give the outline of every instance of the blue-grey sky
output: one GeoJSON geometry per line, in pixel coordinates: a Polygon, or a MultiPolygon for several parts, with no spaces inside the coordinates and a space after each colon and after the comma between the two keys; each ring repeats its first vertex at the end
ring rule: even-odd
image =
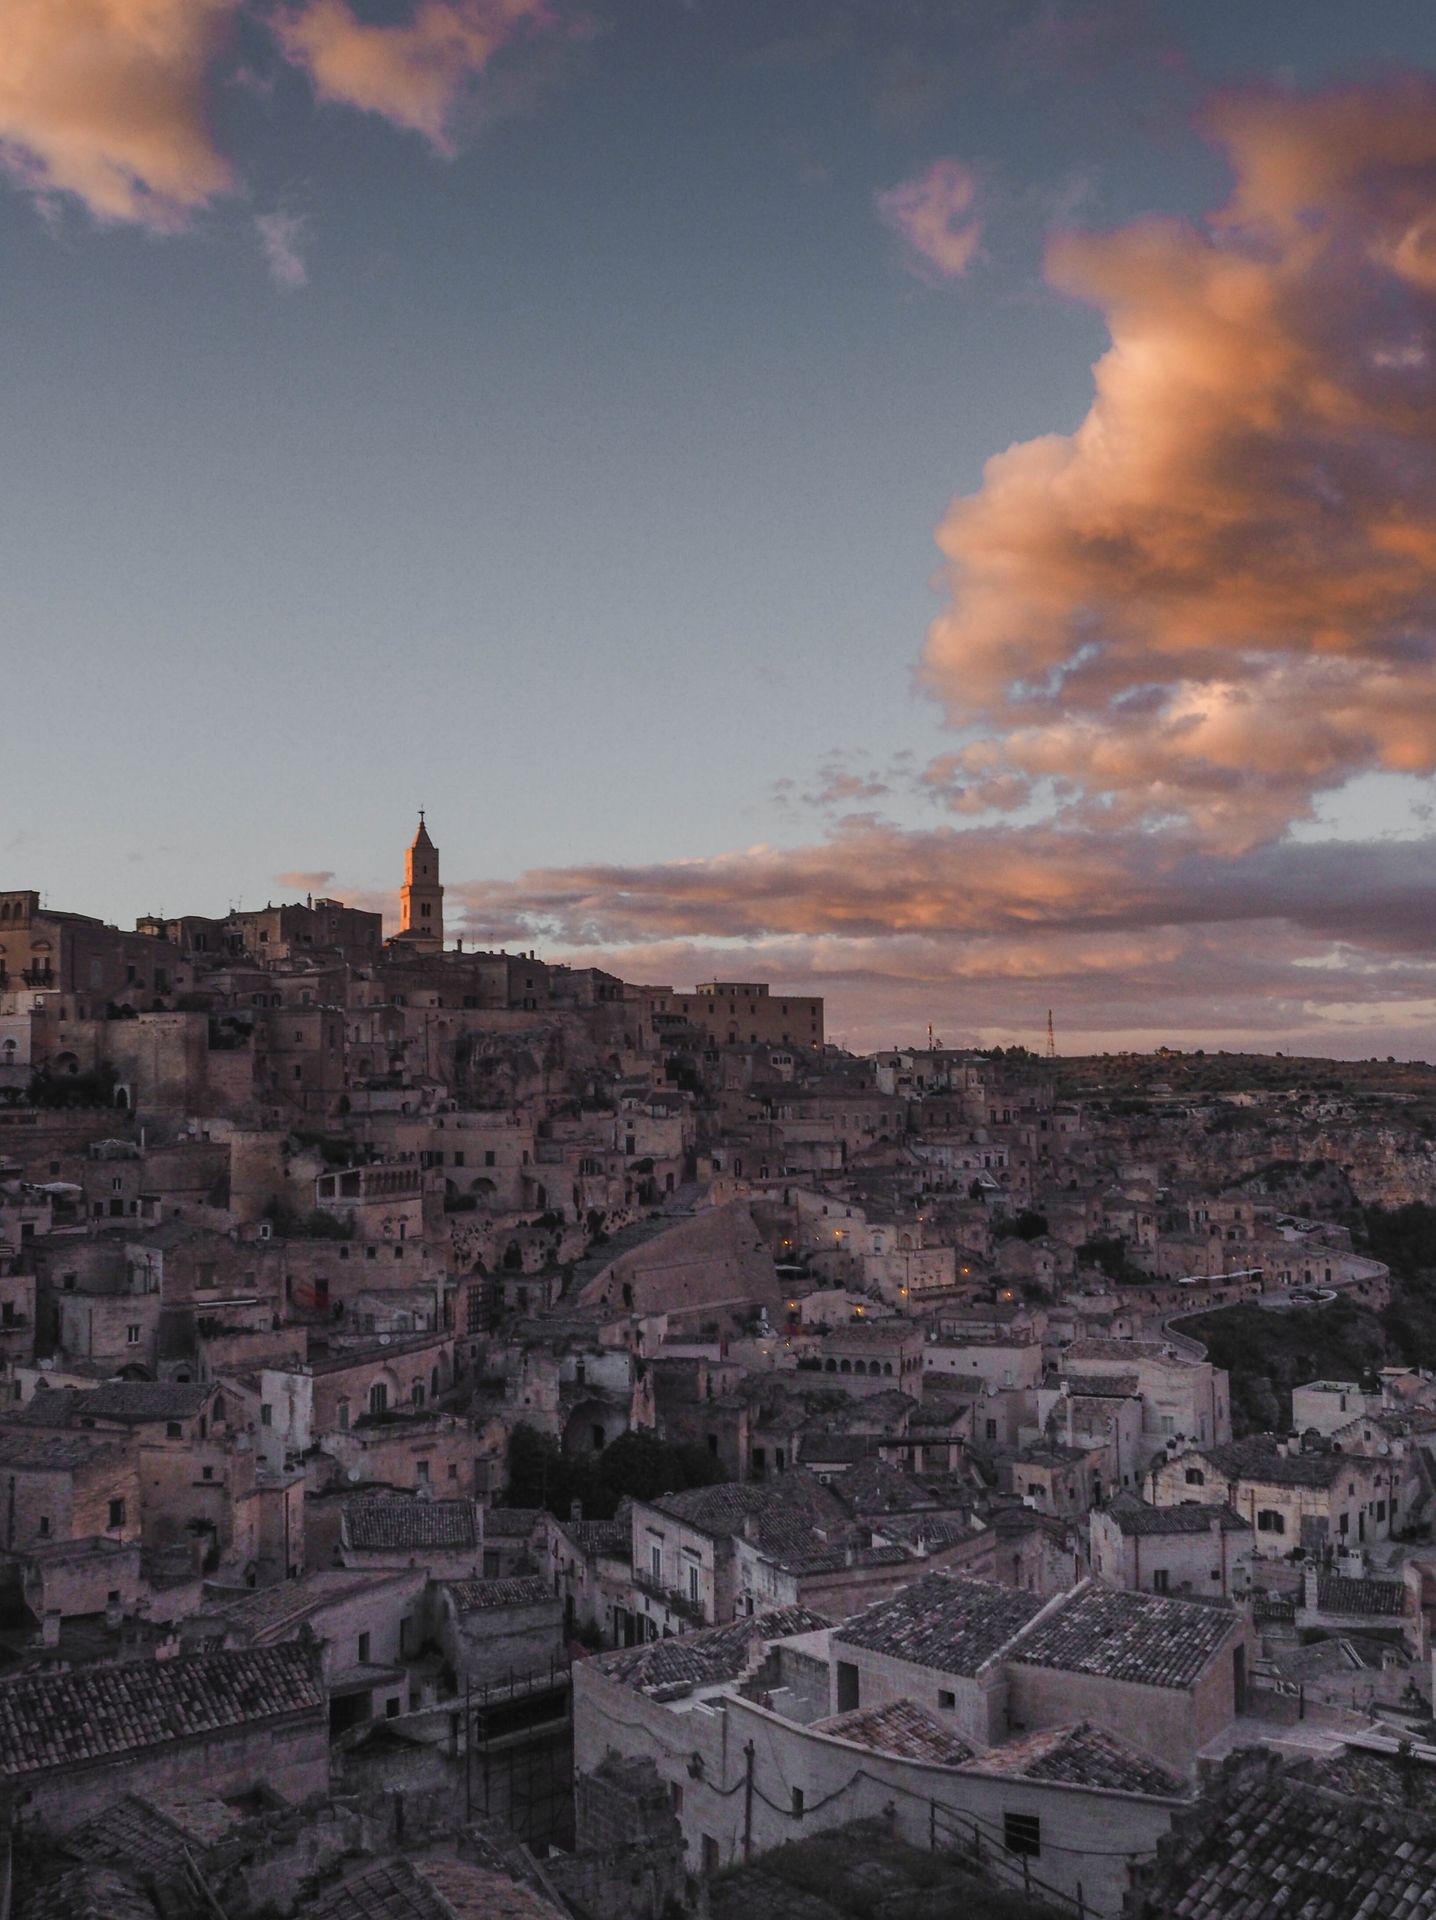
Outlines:
{"type": "MultiPolygon", "coordinates": [[[[984,465],[1007,448],[1079,429],[1124,296],[1087,260],[1080,289],[1045,263],[1055,231],[1130,232],[1154,214],[1206,231],[1241,165],[1210,131],[1210,101],[1257,86],[1314,114],[1331,89],[1358,84],[1374,104],[1436,61],[1436,19],[1425,5],[928,3],[924,0],[372,0],[15,0],[0,27],[0,149],[12,164],[0,205],[0,600],[5,690],[4,881],[127,924],[141,911],[212,911],[293,893],[299,874],[355,899],[395,887],[416,806],[424,805],[469,930],[687,976],[712,964],[818,982],[856,1040],[937,1021],[992,1037],[1025,1037],[1055,996],[1093,1043],[1184,1034],[1421,1053],[1434,990],[1412,949],[1434,874],[1425,826],[1432,733],[1281,750],[1303,773],[1213,804],[1213,760],[1143,815],[1123,714],[1148,694],[1143,671],[1102,688],[1102,754],[1027,735],[1010,649],[997,671],[965,612],[950,643],[924,637],[995,552],[961,530],[945,576],[934,534],[958,497],[998,502],[984,465]],[[1251,902],[1283,894],[1262,861],[1327,858],[1331,824],[1394,871],[1359,927],[1329,925],[1301,899],[1269,920],[1251,902]],[[908,897],[835,916],[842,874],[909,863],[908,897]],[[1044,877],[1009,899],[992,872],[1079,867],[1102,851],[1080,904],[1044,877]],[[986,909],[949,910],[971,859],[986,909]],[[714,862],[702,907],[685,904],[695,862],[714,862]],[[1216,923],[1189,910],[1211,887],[1227,902],[1216,923]],[[1075,970],[1072,947],[1109,943],[1075,970]]],[[[1314,695],[1292,673],[1262,689],[1274,739],[1314,695]]],[[[1400,615],[1407,651],[1428,638],[1416,589],[1400,615]]],[[[1122,402],[1126,426],[1161,411],[1150,383],[1122,402]]],[[[1436,208],[1432,154],[1399,156],[1436,208]]],[[[1419,518],[1436,512],[1419,462],[1406,477],[1419,518]]],[[[1222,700],[1239,677],[1203,671],[1201,698],[1222,700]]],[[[1116,620],[1080,588],[1078,623],[1116,620]]],[[[1190,723],[1189,676],[1162,724],[1190,723]]],[[[1249,173],[1274,147],[1245,131],[1249,173]]]]}

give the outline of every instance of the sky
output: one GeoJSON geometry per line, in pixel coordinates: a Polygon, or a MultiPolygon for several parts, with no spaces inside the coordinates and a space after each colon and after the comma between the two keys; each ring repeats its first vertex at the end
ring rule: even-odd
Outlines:
{"type": "Polygon", "coordinates": [[[1051,1007],[1061,1051],[1176,1045],[1436,1058],[1436,13],[1416,0],[1203,0],[211,0],[6,0],[0,11],[0,882],[117,922],[323,893],[391,912],[419,806],[441,850],[450,932],[682,987],[717,974],[825,994],[830,1035],[858,1048],[921,1040],[1041,1045],[1051,1007]]]}

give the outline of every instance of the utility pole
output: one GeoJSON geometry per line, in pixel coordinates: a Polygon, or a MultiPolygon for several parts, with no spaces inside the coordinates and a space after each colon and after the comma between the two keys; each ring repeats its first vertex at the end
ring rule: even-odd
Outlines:
{"type": "Polygon", "coordinates": [[[1052,1009],[1049,1008],[1047,1015],[1046,1057],[1050,1060],[1056,1057],[1055,1039],[1052,1009]]]}
{"type": "Polygon", "coordinates": [[[752,1860],[752,1827],[754,1784],[755,1746],[751,1740],[744,1746],[745,1768],[744,1833],[743,1844],[745,1866],[752,1860]]]}

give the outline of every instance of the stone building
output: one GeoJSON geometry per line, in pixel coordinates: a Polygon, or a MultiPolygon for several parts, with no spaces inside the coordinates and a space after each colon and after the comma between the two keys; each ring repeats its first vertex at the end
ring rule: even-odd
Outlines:
{"type": "Polygon", "coordinates": [[[162,1792],[202,1781],[211,1793],[239,1795],[264,1787],[296,1803],[329,1790],[329,1755],[325,1692],[314,1655],[307,1646],[294,1642],[269,1647],[195,1654],[159,1662],[131,1662],[23,1677],[0,1686],[0,1783],[24,1801],[27,1817],[63,1834],[130,1793],[162,1792]]]}

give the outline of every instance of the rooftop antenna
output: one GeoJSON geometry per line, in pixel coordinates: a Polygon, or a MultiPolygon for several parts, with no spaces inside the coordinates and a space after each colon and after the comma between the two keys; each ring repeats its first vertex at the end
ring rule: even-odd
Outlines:
{"type": "Polygon", "coordinates": [[[1055,1039],[1052,1009],[1049,1008],[1047,1015],[1046,1057],[1050,1060],[1056,1057],[1055,1039]]]}

